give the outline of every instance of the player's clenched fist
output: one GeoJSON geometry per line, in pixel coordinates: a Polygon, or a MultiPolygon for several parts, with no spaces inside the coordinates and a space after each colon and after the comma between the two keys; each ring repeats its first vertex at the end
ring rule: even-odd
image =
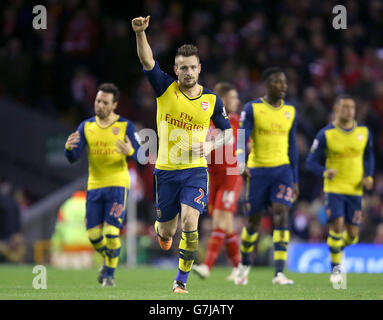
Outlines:
{"type": "Polygon", "coordinates": [[[139,17],[135,18],[132,20],[132,24],[133,30],[137,33],[145,31],[146,28],[148,27],[149,23],[150,16],[146,16],[148,17],[139,17]]]}
{"type": "Polygon", "coordinates": [[[80,142],[80,135],[79,131],[75,131],[77,132],[72,133],[68,138],[66,142],[65,146],[67,150],[71,150],[77,147],[79,142],[80,142]]]}

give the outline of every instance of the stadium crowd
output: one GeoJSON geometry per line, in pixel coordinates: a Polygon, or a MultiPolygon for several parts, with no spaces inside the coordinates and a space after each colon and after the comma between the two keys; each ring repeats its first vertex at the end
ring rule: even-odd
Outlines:
{"type": "MultiPolygon", "coordinates": [[[[138,131],[143,128],[154,128],[155,95],[143,73],[137,59],[134,35],[130,26],[131,17],[151,15],[151,26],[148,36],[155,57],[164,68],[172,65],[176,48],[183,43],[192,43],[198,46],[202,69],[200,83],[211,89],[219,81],[228,81],[236,86],[242,103],[264,94],[259,75],[268,66],[280,66],[285,70],[288,80],[287,98],[298,110],[298,143],[300,159],[300,196],[291,213],[291,230],[295,241],[324,242],[326,238],[326,217],[323,206],[322,180],[305,169],[304,162],[315,134],[332,119],[332,103],[339,93],[348,93],[357,99],[357,120],[367,125],[373,134],[376,160],[375,190],[366,194],[364,202],[365,219],[361,229],[360,242],[383,243],[383,84],[383,39],[380,32],[383,28],[383,2],[378,0],[363,1],[351,0],[344,2],[347,9],[347,30],[335,30],[332,25],[332,9],[337,3],[332,0],[290,0],[273,2],[265,0],[244,1],[218,0],[184,2],[178,1],[145,0],[132,6],[131,11],[122,11],[118,7],[99,0],[85,0],[45,1],[48,13],[47,30],[35,30],[30,26],[33,16],[30,1],[14,0],[1,3],[0,56],[0,96],[9,96],[30,106],[33,110],[49,115],[52,119],[76,125],[93,113],[93,103],[97,85],[101,82],[115,82],[121,90],[118,113],[134,121],[138,131]]],[[[139,199],[139,219],[151,226],[154,219],[152,204],[152,166],[132,166],[136,173],[136,183],[139,199]]],[[[266,216],[262,225],[265,233],[271,233],[271,220],[266,216]]],[[[243,206],[239,206],[237,218],[239,225],[243,216],[243,206]]],[[[204,217],[202,225],[210,222],[204,217]]],[[[144,227],[142,232],[147,233],[149,228],[144,227]]],[[[165,69],[170,75],[174,71],[165,69]]]]}

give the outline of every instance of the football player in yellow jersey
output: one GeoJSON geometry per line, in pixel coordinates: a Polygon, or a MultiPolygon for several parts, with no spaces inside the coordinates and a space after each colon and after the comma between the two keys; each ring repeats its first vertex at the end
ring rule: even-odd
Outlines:
{"type": "Polygon", "coordinates": [[[82,122],[75,133],[69,136],[65,145],[65,155],[71,163],[76,161],[80,158],[82,151],[86,148],[88,153],[89,167],[89,175],[87,189],[86,214],[86,227],[89,239],[93,246],[104,258],[104,263],[101,267],[98,274],[98,280],[104,287],[115,286],[114,275],[118,262],[121,244],[119,236],[126,213],[127,196],[130,186],[127,157],[132,157],[137,161],[137,152],[140,146],[137,132],[133,123],[115,113],[118,101],[119,91],[113,83],[104,83],[99,86],[94,105],[95,111],[95,116],[82,122]]]}
{"type": "Polygon", "coordinates": [[[184,45],[179,48],[175,57],[174,71],[177,76],[177,80],[163,72],[153,57],[152,51],[146,37],[145,31],[149,24],[150,17],[138,17],[132,20],[132,27],[136,34],[137,52],[145,74],[148,78],[156,94],[157,110],[157,123],[159,151],[154,172],[154,194],[155,208],[157,214],[155,228],[161,248],[168,251],[172,244],[172,238],[176,231],[180,213],[182,233],[179,245],[179,262],[177,274],[173,284],[173,293],[187,293],[186,286],[187,279],[192,267],[198,247],[198,224],[199,216],[207,205],[209,190],[209,175],[205,156],[209,154],[212,149],[220,147],[233,139],[231,127],[221,99],[216,94],[200,85],[198,80],[201,69],[198,54],[198,49],[192,45],[184,45]],[[205,142],[211,119],[217,128],[223,131],[214,141],[205,142]]]}
{"type": "Polygon", "coordinates": [[[248,102],[241,113],[240,128],[245,131],[245,138],[243,142],[238,141],[237,148],[237,156],[239,169],[247,179],[247,190],[246,194],[248,222],[246,226],[242,229],[240,250],[241,254],[241,261],[235,276],[235,284],[247,285],[251,262],[250,258],[258,237],[258,229],[263,211],[270,207],[273,218],[274,228],[273,235],[274,249],[275,275],[271,283],[282,285],[293,284],[292,280],[288,278],[282,273],[287,259],[287,248],[290,236],[288,225],[288,215],[289,209],[298,196],[298,154],[296,140],[296,112],[295,107],[284,100],[287,88],[287,80],[285,74],[280,68],[275,67],[264,70],[262,76],[266,89],[266,96],[248,102]],[[245,160],[246,150],[246,143],[251,137],[251,150],[246,164],[245,160]]]}
{"type": "Polygon", "coordinates": [[[326,126],[319,132],[314,141],[309,155],[306,160],[306,167],[318,175],[324,177],[324,185],[326,213],[329,223],[329,232],[327,243],[329,247],[332,273],[329,281],[337,283],[341,280],[341,264],[344,248],[349,245],[357,243],[359,235],[360,225],[362,221],[362,202],[363,188],[371,190],[373,186],[374,158],[371,135],[367,127],[359,124],[355,120],[355,101],[351,96],[343,95],[337,98],[334,103],[335,117],[334,122],[326,126]]]}

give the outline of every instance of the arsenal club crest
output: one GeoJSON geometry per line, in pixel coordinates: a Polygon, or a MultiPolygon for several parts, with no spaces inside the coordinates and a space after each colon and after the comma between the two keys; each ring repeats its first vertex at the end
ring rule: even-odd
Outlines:
{"type": "Polygon", "coordinates": [[[286,110],[285,115],[286,119],[290,119],[291,117],[291,113],[287,111],[286,110]]]}
{"type": "Polygon", "coordinates": [[[162,215],[161,213],[161,209],[160,208],[156,208],[156,213],[158,218],[160,219],[162,215]]]}
{"type": "Polygon", "coordinates": [[[202,101],[201,103],[201,107],[203,110],[204,111],[208,110],[209,106],[209,102],[205,101],[202,101]]]}
{"type": "Polygon", "coordinates": [[[120,128],[116,127],[114,127],[113,126],[112,131],[114,135],[118,135],[120,131],[120,128]]]}
{"type": "Polygon", "coordinates": [[[358,134],[357,137],[358,140],[361,141],[363,140],[363,134],[358,134]]]}

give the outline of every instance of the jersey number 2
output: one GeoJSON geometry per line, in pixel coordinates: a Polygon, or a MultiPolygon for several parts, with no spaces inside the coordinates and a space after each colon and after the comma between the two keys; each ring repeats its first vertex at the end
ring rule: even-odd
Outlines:
{"type": "Polygon", "coordinates": [[[199,188],[200,195],[193,200],[199,204],[201,204],[201,199],[203,198],[204,194],[204,190],[201,188],[199,188]]]}

